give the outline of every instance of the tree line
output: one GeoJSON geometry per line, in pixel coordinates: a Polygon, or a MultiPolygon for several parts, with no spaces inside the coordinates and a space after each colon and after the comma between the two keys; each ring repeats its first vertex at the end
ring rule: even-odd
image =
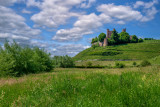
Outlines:
{"type": "Polygon", "coordinates": [[[52,71],[54,67],[62,67],[64,68],[69,67],[73,67],[74,65],[74,63],[71,57],[67,56],[57,56],[51,57],[51,54],[46,52],[44,49],[41,49],[37,47],[28,47],[30,46],[23,47],[16,43],[17,42],[10,43],[6,41],[4,44],[4,47],[0,47],[0,77],[9,76],[20,76],[32,73],[48,72],[52,71]]]}
{"type": "MultiPolygon", "coordinates": [[[[122,32],[118,34],[118,33],[115,29],[113,32],[112,30],[111,38],[108,38],[108,45],[115,45],[129,43],[134,43],[143,42],[143,39],[142,38],[138,39],[139,38],[135,35],[131,36],[126,32],[122,32]]],[[[92,39],[91,44],[92,44],[99,45],[94,43],[100,42],[103,42],[104,40],[105,37],[106,39],[106,34],[105,33],[101,33],[99,36],[92,39]]]]}

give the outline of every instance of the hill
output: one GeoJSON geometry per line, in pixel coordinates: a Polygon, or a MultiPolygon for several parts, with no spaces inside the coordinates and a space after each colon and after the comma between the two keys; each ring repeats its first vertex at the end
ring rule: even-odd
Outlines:
{"type": "Polygon", "coordinates": [[[113,60],[137,60],[150,59],[160,55],[160,40],[147,40],[142,43],[131,43],[120,45],[111,46],[103,47],[96,47],[95,49],[91,47],[79,53],[74,57],[72,58],[76,61],[81,60],[113,60]]]}

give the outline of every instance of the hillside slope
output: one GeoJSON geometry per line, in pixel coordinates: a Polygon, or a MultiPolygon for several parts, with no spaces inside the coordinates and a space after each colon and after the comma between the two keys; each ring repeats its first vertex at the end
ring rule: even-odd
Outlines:
{"type": "Polygon", "coordinates": [[[74,57],[72,58],[76,61],[81,60],[95,60],[93,59],[102,60],[140,60],[153,58],[159,55],[160,55],[160,40],[148,40],[141,43],[132,43],[120,45],[113,46],[101,47],[96,47],[95,49],[93,48],[89,48],[81,52],[74,57]]]}

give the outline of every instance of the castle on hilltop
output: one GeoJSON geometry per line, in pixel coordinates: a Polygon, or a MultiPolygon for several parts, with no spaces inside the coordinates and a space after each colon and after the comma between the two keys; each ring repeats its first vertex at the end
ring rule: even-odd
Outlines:
{"type": "MultiPolygon", "coordinates": [[[[105,37],[103,42],[99,42],[99,46],[108,46],[108,38],[111,38],[111,35],[114,30],[115,32],[115,28],[114,27],[113,31],[109,31],[111,30],[107,29],[106,39],[105,37]]],[[[123,31],[121,32],[126,32],[126,28],[125,28],[121,30],[123,31]]],[[[131,39],[131,38],[130,37],[130,39],[131,39]]],[[[92,45],[93,45],[93,44],[92,43],[92,45]]]]}

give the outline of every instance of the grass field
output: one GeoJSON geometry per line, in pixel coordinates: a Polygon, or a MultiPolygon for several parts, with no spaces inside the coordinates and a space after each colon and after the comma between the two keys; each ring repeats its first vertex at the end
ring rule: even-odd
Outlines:
{"type": "Polygon", "coordinates": [[[34,106],[38,107],[45,106],[61,107],[68,106],[66,107],[75,106],[93,107],[102,106],[104,107],[109,106],[133,106],[131,107],[144,106],[142,107],[150,106],[155,107],[160,104],[160,78],[159,80],[160,74],[160,66],[151,66],[147,67],[137,67],[118,69],[119,68],[109,69],[90,69],[68,68],[58,68],[54,70],[54,72],[49,73],[33,74],[25,76],[18,78],[14,77],[2,78],[0,80],[0,106],[2,107],[13,106],[11,107],[24,106],[34,106]]]}
{"type": "Polygon", "coordinates": [[[95,49],[93,48],[89,48],[83,51],[78,54],[73,58],[75,61],[82,60],[87,60],[91,59],[92,60],[96,59],[101,60],[116,60],[120,59],[131,60],[141,60],[153,58],[159,55],[160,53],[160,40],[148,40],[141,43],[132,43],[121,45],[112,46],[102,47],[96,47],[95,49]]]}

